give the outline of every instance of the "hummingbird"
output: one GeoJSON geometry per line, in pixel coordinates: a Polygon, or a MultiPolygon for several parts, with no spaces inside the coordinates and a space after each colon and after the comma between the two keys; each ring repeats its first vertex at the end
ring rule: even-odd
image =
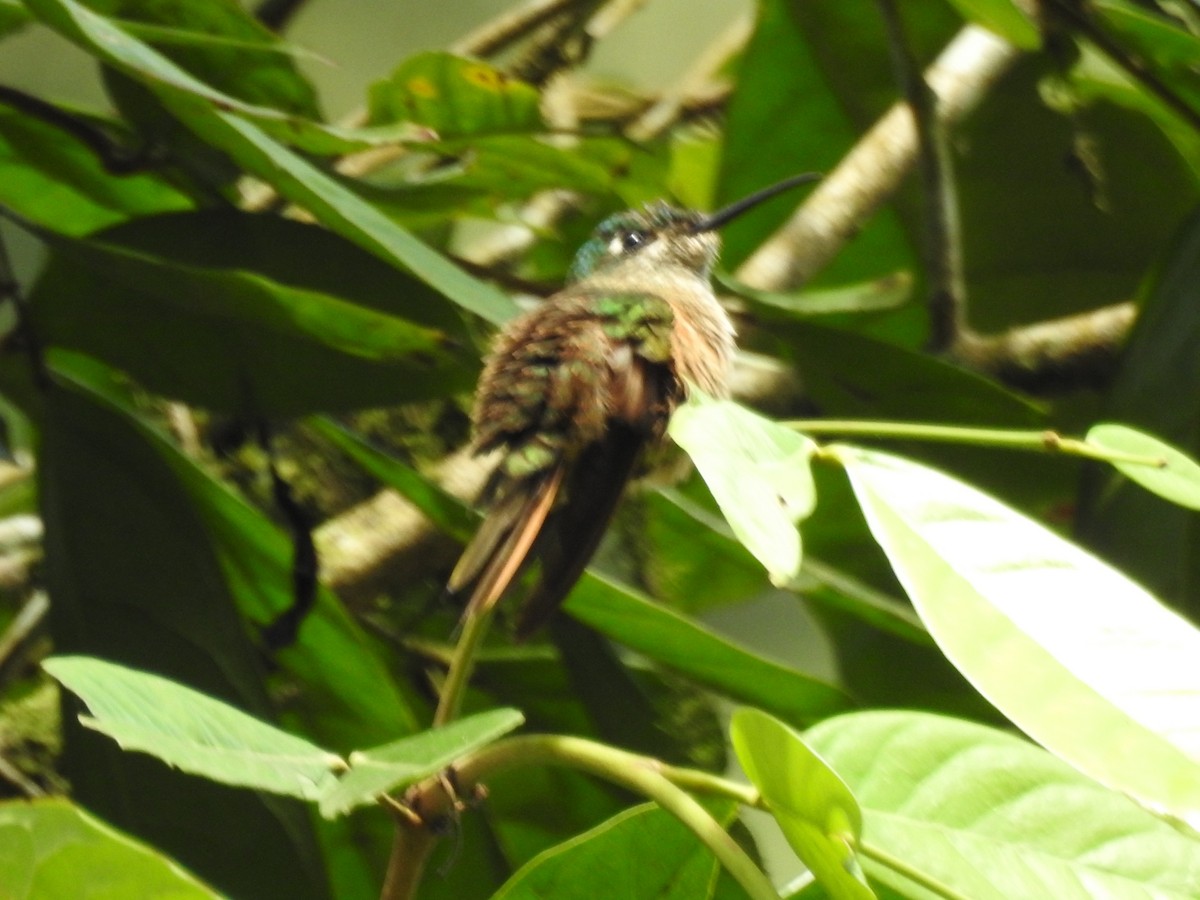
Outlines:
{"type": "Polygon", "coordinates": [[[611,216],[600,224],[575,256],[564,288],[501,329],[480,375],[472,416],[476,454],[502,453],[478,500],[489,512],[452,572],[446,589],[452,597],[467,598],[466,616],[491,610],[530,562],[540,562],[539,579],[517,614],[516,637],[522,640],[544,623],[574,586],[597,547],[645,448],[662,440],[672,412],[695,388],[712,397],[727,396],[735,342],[735,329],[711,288],[710,275],[721,245],[717,229],[744,212],[786,190],[820,177],[811,173],[791,177],[707,215],[659,202],[611,216]]]}

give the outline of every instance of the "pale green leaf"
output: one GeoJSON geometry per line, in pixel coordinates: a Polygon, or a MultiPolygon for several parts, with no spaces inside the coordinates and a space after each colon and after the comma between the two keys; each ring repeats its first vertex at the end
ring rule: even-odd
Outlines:
{"type": "Polygon", "coordinates": [[[42,667],[85,702],[93,716],[79,716],[82,723],[113,738],[125,749],[149,753],[171,766],[224,783],[311,800],[317,799],[334,784],[333,771],[346,765],[338,756],[203,694],[159,676],[88,657],[62,656],[46,660],[42,667]]]}
{"type": "Polygon", "coordinates": [[[1041,37],[1036,26],[1029,19],[1014,0],[949,0],[965,18],[974,21],[1020,47],[1027,50],[1037,49],[1041,43],[1041,37]]]}
{"type": "Polygon", "coordinates": [[[1115,423],[1102,423],[1092,427],[1087,434],[1088,442],[1110,451],[1161,460],[1160,466],[1115,460],[1112,465],[1133,481],[1150,491],[1177,504],[1193,509],[1200,509],[1200,464],[1182,451],[1160,439],[1127,426],[1115,423]]]}
{"type": "Polygon", "coordinates": [[[1031,743],[994,728],[921,712],[871,711],[835,717],[805,732],[805,741],[833,767],[855,793],[863,813],[863,862],[869,876],[904,897],[932,898],[935,894],[918,886],[888,860],[898,860],[923,879],[950,889],[940,895],[992,900],[1019,898],[1162,900],[1200,897],[1200,842],[1189,838],[1119,794],[1108,790],[1031,743]]]}
{"type": "Polygon", "coordinates": [[[474,715],[442,727],[417,734],[380,747],[351,753],[349,760],[350,769],[320,799],[320,811],[326,818],[332,818],[357,806],[372,803],[379,795],[402,789],[445,768],[464,755],[519,727],[524,721],[522,714],[515,709],[503,708],[474,715]]]}
{"type": "Polygon", "coordinates": [[[798,574],[801,560],[801,538],[795,523],[812,513],[815,503],[815,490],[809,465],[815,444],[805,436],[747,410],[734,402],[693,399],[674,413],[669,428],[670,436],[689,454],[728,521],[735,535],[766,568],[773,582],[784,586],[798,574]]]}
{"type": "Polygon", "coordinates": [[[731,736],[738,759],[750,780],[757,787],[792,848],[832,897],[838,900],[858,900],[875,896],[867,885],[854,849],[862,835],[862,814],[855,796],[838,775],[787,725],[758,710],[743,708],[734,713],[731,725],[731,736]]]}
{"type": "Polygon", "coordinates": [[[216,900],[220,896],[166,856],[100,821],[64,798],[43,798],[30,801],[0,803],[0,896],[8,900],[48,900],[52,898],[169,898],[173,900],[216,900]]]}
{"type": "Polygon", "coordinates": [[[977,689],[1029,735],[1081,771],[1161,812],[1200,827],[1200,668],[1200,632],[1121,573],[1037,523],[970,486],[930,468],[884,453],[841,445],[830,448],[844,464],[869,525],[938,646],[977,689]]]}

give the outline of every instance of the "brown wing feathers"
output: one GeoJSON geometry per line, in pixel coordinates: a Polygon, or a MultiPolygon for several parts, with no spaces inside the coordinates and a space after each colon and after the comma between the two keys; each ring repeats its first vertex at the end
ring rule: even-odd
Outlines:
{"type": "Polygon", "coordinates": [[[596,549],[647,440],[660,438],[675,397],[675,379],[668,365],[642,357],[633,342],[615,337],[596,316],[586,296],[562,296],[514,322],[499,338],[482,376],[475,414],[479,450],[502,449],[505,454],[486,492],[494,499],[486,519],[458,562],[448,586],[450,593],[469,596],[468,609],[478,611],[492,607],[533,558],[541,561],[540,579],[518,615],[518,636],[525,636],[541,624],[565,598],[596,549]]]}

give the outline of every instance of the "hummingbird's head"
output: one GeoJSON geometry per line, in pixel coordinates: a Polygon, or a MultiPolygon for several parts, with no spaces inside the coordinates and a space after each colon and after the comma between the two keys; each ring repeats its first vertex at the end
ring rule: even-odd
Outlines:
{"type": "Polygon", "coordinates": [[[573,282],[633,260],[656,267],[683,267],[706,278],[719,250],[721,238],[713,231],[697,231],[696,226],[702,219],[701,214],[659,202],[638,210],[630,210],[616,214],[603,221],[576,254],[568,278],[573,282]]]}
{"type": "Polygon", "coordinates": [[[641,210],[629,210],[612,216],[600,224],[591,237],[578,251],[570,268],[568,280],[574,282],[633,260],[653,268],[670,267],[684,268],[706,279],[720,249],[719,228],[748,210],[790,188],[813,181],[820,177],[817,173],[804,173],[770,186],[708,215],[673,207],[661,201],[647,206],[641,210]]]}

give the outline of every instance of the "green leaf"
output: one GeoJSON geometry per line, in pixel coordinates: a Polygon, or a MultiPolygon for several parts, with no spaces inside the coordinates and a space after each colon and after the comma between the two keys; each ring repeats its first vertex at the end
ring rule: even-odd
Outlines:
{"type": "Polygon", "coordinates": [[[47,235],[58,256],[29,298],[42,342],[89,353],[129,371],[150,389],[203,406],[254,415],[288,415],[315,410],[366,406],[439,396],[467,383],[475,365],[453,351],[438,325],[460,328],[429,289],[321,230],[281,219],[225,211],[143,218],[84,241],[47,235]]]}
{"type": "Polygon", "coordinates": [[[94,152],[60,130],[31,116],[0,104],[0,203],[21,217],[62,233],[80,235],[134,216],[189,208],[192,202],[155,173],[144,173],[116,176],[106,171],[94,152]]]}
{"type": "Polygon", "coordinates": [[[815,443],[797,432],[755,414],[733,402],[693,399],[673,413],[668,434],[689,454],[739,540],[760,560],[777,586],[789,583],[798,573],[801,560],[801,542],[796,523],[810,514],[815,506],[815,491],[809,466],[815,443]]]}
{"type": "MultiPolygon", "coordinates": [[[[164,93],[172,93],[178,98],[186,97],[208,112],[231,111],[252,118],[275,137],[311,153],[326,154],[347,153],[381,143],[393,143],[399,139],[422,140],[427,136],[406,126],[381,130],[355,130],[326,125],[312,119],[311,94],[306,100],[302,93],[311,89],[300,80],[280,91],[277,72],[291,69],[291,63],[272,53],[249,53],[229,48],[176,48],[173,55],[201,61],[195,67],[218,84],[233,73],[232,87],[241,91],[245,66],[277,71],[246,92],[249,100],[236,97],[202,81],[166,56],[122,29],[117,23],[72,0],[30,0],[26,5],[39,19],[98,58],[152,88],[165,103],[164,93]],[[230,55],[241,61],[232,66],[226,61],[230,55]],[[305,109],[303,116],[283,110],[305,109]],[[263,103],[280,104],[284,109],[263,103]]],[[[229,4],[218,4],[221,11],[235,8],[229,4]]],[[[198,6],[185,1],[183,5],[190,11],[198,6]]]]}
{"type": "Polygon", "coordinates": [[[888,454],[839,445],[831,448],[844,465],[872,530],[938,646],[975,687],[1026,733],[1083,772],[1158,811],[1200,827],[1200,681],[1192,661],[1200,657],[1200,632],[1124,575],[1028,518],[950,476],[888,454]]]}
{"type": "Polygon", "coordinates": [[[435,130],[442,140],[471,135],[543,131],[545,127],[540,111],[540,96],[535,88],[510,76],[485,62],[464,58],[446,52],[432,51],[415,55],[401,63],[389,77],[371,86],[369,94],[369,110],[371,123],[416,122],[435,130]]]}
{"type": "Polygon", "coordinates": [[[197,107],[185,98],[172,95],[168,104],[178,116],[214,145],[225,150],[246,169],[272,184],[284,197],[310,210],[324,225],[387,260],[398,264],[467,310],[497,324],[506,321],[517,309],[512,300],[495,288],[471,277],[348,189],[272,139],[253,124],[228,113],[216,113],[197,107]]]}
{"type": "Polygon", "coordinates": [[[1179,449],[1157,438],[1121,424],[1103,423],[1091,427],[1086,435],[1088,442],[1110,451],[1162,460],[1162,466],[1149,465],[1115,460],[1112,465],[1133,481],[1150,491],[1173,502],[1191,509],[1200,509],[1200,464],[1179,449]]]}
{"type": "MultiPolygon", "coordinates": [[[[261,624],[268,623],[293,603],[292,546],[287,537],[259,511],[177,449],[167,437],[138,417],[123,385],[116,384],[117,374],[92,360],[58,351],[51,355],[53,371],[125,423],[172,474],[181,504],[193,509],[203,525],[204,540],[242,616],[261,624]]],[[[343,749],[378,742],[418,728],[418,719],[400,695],[390,672],[337,599],[326,589],[319,586],[314,609],[305,620],[296,644],[278,653],[275,660],[283,670],[306,685],[306,691],[290,703],[290,709],[303,720],[318,740],[343,749]]],[[[165,534],[179,533],[196,549],[203,545],[174,521],[165,534]]],[[[149,544],[124,546],[141,560],[149,544]]],[[[131,525],[122,521],[118,531],[128,531],[131,525]]],[[[172,585],[167,593],[181,593],[180,587],[172,585]]],[[[121,507],[106,498],[107,508],[121,507]]],[[[110,554],[105,561],[121,558],[110,554]]]]}
{"type": "Polygon", "coordinates": [[[346,765],[338,756],[192,689],[159,676],[88,657],[62,656],[45,660],[43,668],[86,702],[93,717],[80,717],[85,725],[112,737],[125,749],[146,752],[181,770],[224,783],[316,801],[336,783],[332,772],[346,765]]]}
{"type": "Polygon", "coordinates": [[[28,10],[17,0],[0,0],[0,36],[6,36],[23,28],[32,18],[28,10]]]}
{"type": "MultiPolygon", "coordinates": [[[[273,711],[262,682],[261,660],[250,641],[204,523],[166,458],[138,432],[129,416],[59,378],[56,353],[48,354],[53,386],[39,393],[36,406],[41,442],[38,464],[38,492],[45,533],[47,587],[54,597],[51,633],[59,653],[92,655],[170,676],[266,719],[273,711]]],[[[302,806],[271,795],[236,790],[201,779],[185,777],[140,754],[125,754],[110,740],[81,727],[70,715],[64,722],[64,768],[76,797],[112,822],[175,856],[220,890],[239,896],[254,896],[286,878],[296,878],[296,897],[328,897],[326,878],[309,819],[302,806]],[[192,810],[187,829],[178,829],[179,809],[192,810]]]]}
{"type": "Polygon", "coordinates": [[[1036,26],[1027,17],[1013,0],[949,0],[965,18],[979,24],[1025,50],[1035,50],[1041,46],[1041,37],[1036,26]]]}
{"type": "MultiPolygon", "coordinates": [[[[1102,787],[1039,748],[1011,734],[972,723],[918,712],[874,711],[844,715],[821,723],[804,734],[808,744],[836,769],[855,794],[862,809],[864,842],[861,855],[870,878],[904,897],[933,897],[889,861],[902,860],[905,868],[964,897],[982,900],[1037,897],[1073,900],[1108,898],[1178,900],[1200,896],[1200,845],[1120,795],[1102,787]]],[[[1114,732],[1106,740],[1120,740],[1114,732]]]]}
{"type": "Polygon", "coordinates": [[[767,709],[789,721],[801,724],[849,707],[849,698],[836,687],[788,666],[773,662],[717,635],[696,622],[647,599],[628,588],[593,573],[587,573],[564,605],[571,615],[617,641],[709,687],[735,699],[767,709]]]}
{"type": "MultiPolygon", "coordinates": [[[[556,900],[589,900],[599,895],[635,900],[700,900],[713,897],[719,866],[714,856],[684,824],[654,804],[644,804],[625,811],[589,831],[541,853],[515,873],[493,897],[497,900],[537,900],[552,897],[556,900]]],[[[724,801],[710,806],[718,823],[727,827],[736,818],[736,805],[724,801]]]]}
{"type": "Polygon", "coordinates": [[[371,803],[381,794],[396,792],[444,769],[462,757],[520,726],[525,719],[516,709],[497,709],[467,717],[440,728],[428,730],[383,746],[351,753],[349,757],[349,770],[320,797],[320,813],[328,819],[346,813],[355,807],[371,803]]]}
{"type": "Polygon", "coordinates": [[[160,852],[116,830],[63,798],[46,798],[29,801],[0,803],[0,896],[13,900],[62,897],[169,897],[173,900],[216,900],[221,896],[160,852]]]}
{"type": "Polygon", "coordinates": [[[860,900],[874,897],[862,873],[855,849],[862,835],[862,813],[854,796],[837,774],[787,725],[758,710],[741,708],[734,714],[731,724],[731,736],[738,759],[750,780],[760,792],[792,848],[831,896],[840,900],[860,900]]]}
{"type": "Polygon", "coordinates": [[[1117,43],[1141,65],[1157,76],[1186,103],[1190,100],[1194,113],[1200,100],[1200,78],[1195,69],[1195,61],[1200,55],[1200,38],[1169,18],[1122,0],[1097,0],[1094,11],[1104,30],[1116,36],[1117,43]]]}

